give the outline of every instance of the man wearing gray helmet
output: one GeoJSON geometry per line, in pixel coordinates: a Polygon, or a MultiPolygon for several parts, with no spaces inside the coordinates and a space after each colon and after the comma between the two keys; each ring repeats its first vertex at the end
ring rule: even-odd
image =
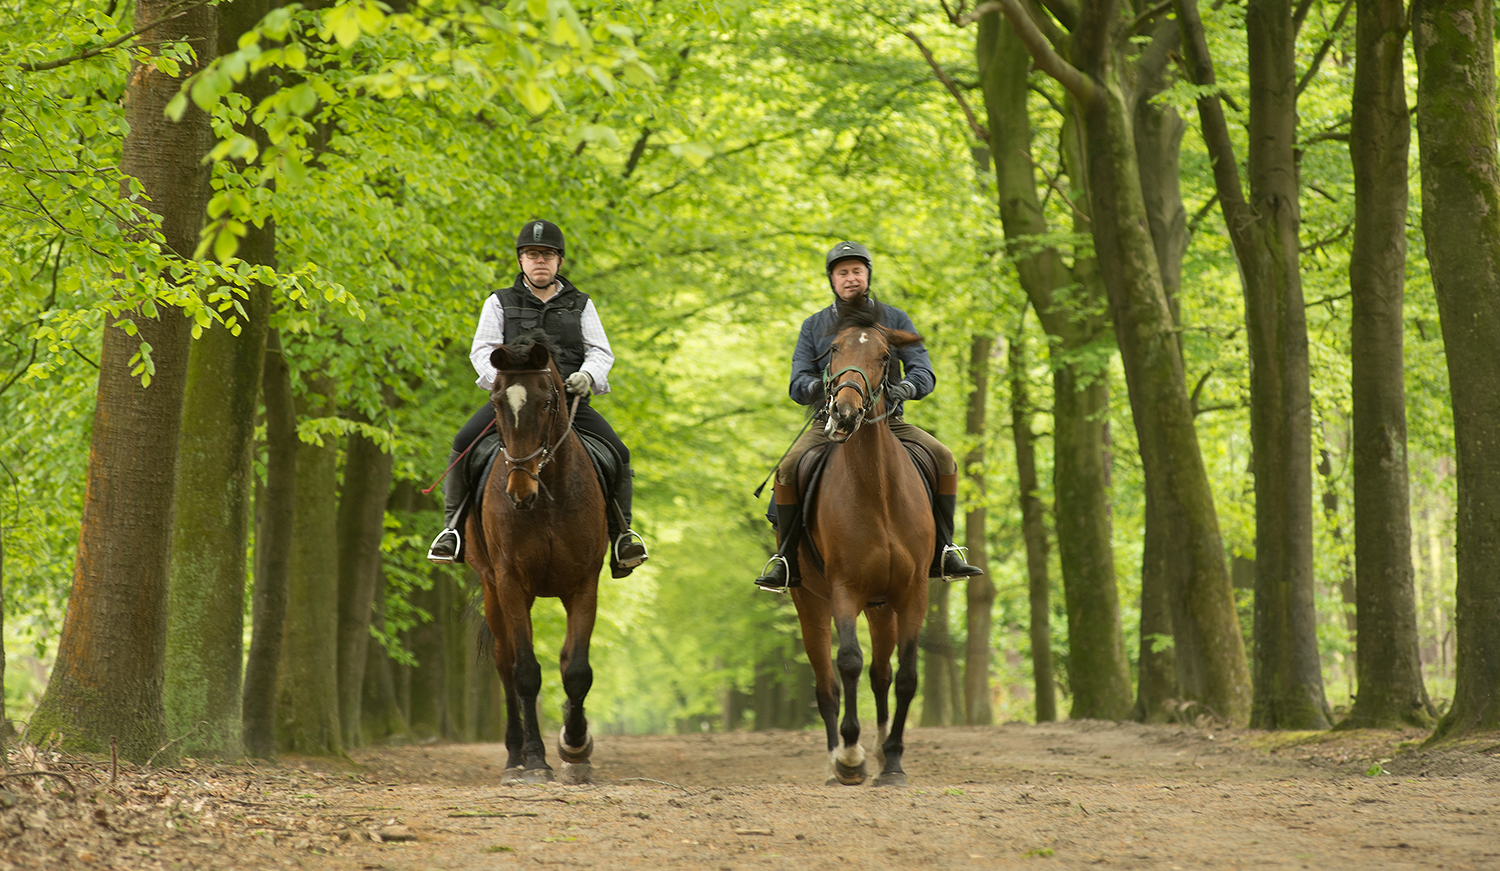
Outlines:
{"type": "MultiPolygon", "coordinates": [[[[821,364],[832,342],[832,327],[850,307],[874,307],[878,323],[891,329],[917,332],[909,316],[901,310],[873,299],[869,292],[874,263],[868,250],[858,242],[844,241],[830,249],[825,258],[826,273],[835,298],[831,305],[807,318],[802,325],[793,358],[789,395],[797,404],[810,405],[822,398],[821,364]]],[[[945,579],[976,576],[983,572],[965,561],[962,548],[953,545],[958,469],[952,453],[931,434],[902,420],[904,400],[920,400],[933,391],[936,379],[923,344],[917,343],[895,349],[899,364],[888,373],[886,393],[894,405],[887,421],[898,439],[923,445],[939,466],[935,516],[938,541],[930,576],[945,579]]],[[[812,426],[796,441],[776,469],[773,510],[780,546],[755,584],[761,588],[778,592],[800,584],[796,555],[802,529],[801,507],[796,486],[796,467],[803,454],[812,446],[829,440],[823,427],[812,426]]]]}
{"type": "MultiPolygon", "coordinates": [[[[476,384],[489,391],[497,374],[490,360],[493,349],[539,327],[553,349],[567,392],[580,397],[573,426],[609,442],[622,465],[612,497],[620,512],[607,510],[611,539],[610,560],[613,577],[623,577],[649,558],[642,539],[631,529],[632,477],[629,451],[605,418],[589,404],[589,396],[610,392],[607,377],[615,360],[593,301],[560,274],[565,248],[563,232],[552,222],[534,219],[521,228],[515,246],[520,270],[512,286],[500,289],[486,299],[471,347],[470,358],[478,375],[476,384]]],[[[461,550],[460,523],[468,505],[468,482],[461,468],[452,470],[444,480],[445,527],[431,544],[427,558],[440,564],[458,561],[461,550]]],[[[494,422],[494,406],[486,401],[455,436],[450,465],[494,422]]]]}

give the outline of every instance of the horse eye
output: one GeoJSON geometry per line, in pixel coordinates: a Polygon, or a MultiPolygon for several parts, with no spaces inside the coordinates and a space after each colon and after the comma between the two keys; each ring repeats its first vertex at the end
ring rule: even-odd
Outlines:
{"type": "Polygon", "coordinates": [[[838,345],[835,343],[830,346],[830,352],[837,352],[839,349],[838,345]]]}

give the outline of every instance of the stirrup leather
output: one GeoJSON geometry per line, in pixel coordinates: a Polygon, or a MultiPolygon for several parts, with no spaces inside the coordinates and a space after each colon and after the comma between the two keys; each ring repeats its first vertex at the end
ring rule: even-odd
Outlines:
{"type": "Polygon", "coordinates": [[[785,586],[776,586],[761,584],[757,578],[757,587],[764,591],[782,594],[788,594],[791,586],[791,568],[786,558],[779,553],[775,553],[768,560],[763,568],[760,577],[768,576],[773,565],[780,563],[786,571],[788,582],[785,586]]]}
{"type": "Polygon", "coordinates": [[[628,529],[617,536],[612,545],[612,552],[620,568],[631,569],[638,567],[650,558],[644,539],[632,529],[628,529]],[[618,559],[622,548],[633,541],[640,543],[641,555],[637,558],[633,558],[627,561],[618,559]]]}

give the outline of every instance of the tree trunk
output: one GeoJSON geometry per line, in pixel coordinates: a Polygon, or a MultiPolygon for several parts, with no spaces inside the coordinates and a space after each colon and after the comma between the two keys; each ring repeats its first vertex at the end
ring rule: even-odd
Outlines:
{"type": "MultiPolygon", "coordinates": [[[[1175,325],[1180,325],[1181,262],[1188,243],[1185,211],[1180,194],[1180,145],[1186,126],[1174,108],[1154,102],[1151,98],[1168,86],[1164,69],[1154,66],[1143,75],[1134,109],[1133,128],[1139,162],[1144,204],[1165,296],[1175,325]]],[[[1166,717],[1164,702],[1179,695],[1176,651],[1173,645],[1171,598],[1173,589],[1182,589],[1186,579],[1178,577],[1179,564],[1175,557],[1175,543],[1183,539],[1178,516],[1160,509],[1160,500],[1147,499],[1146,507],[1141,585],[1137,694],[1130,718],[1140,721],[1160,721],[1166,717]]],[[[1182,344],[1179,330],[1177,343],[1181,355],[1182,344]]]]}
{"type": "Polygon", "coordinates": [[[1472,733],[1500,731],[1500,551],[1500,456],[1492,442],[1500,425],[1500,271],[1500,163],[1497,159],[1492,6],[1475,0],[1423,0],[1413,7],[1415,55],[1419,73],[1417,107],[1424,235],[1440,313],[1452,398],[1457,470],[1455,619],[1457,645],[1454,701],[1430,740],[1456,740],[1472,733]]]}
{"type": "Polygon", "coordinates": [[[973,489],[975,507],[967,510],[965,520],[965,542],[970,562],[984,573],[966,581],[966,644],[964,672],[964,722],[969,725],[991,725],[994,721],[990,693],[992,651],[990,645],[993,608],[996,593],[987,556],[986,525],[985,431],[989,378],[990,358],[993,351],[994,336],[977,335],[972,338],[969,372],[971,389],[967,405],[966,428],[973,445],[963,462],[973,489]]]}
{"type": "Polygon", "coordinates": [[[0,527],[0,742],[8,741],[16,733],[7,715],[4,689],[5,667],[4,623],[5,605],[3,562],[4,550],[4,530],[0,527]]]}
{"type": "Polygon", "coordinates": [[[929,581],[929,600],[927,616],[922,629],[921,642],[924,670],[922,681],[922,710],[920,720],[922,726],[956,725],[957,689],[954,680],[956,647],[950,634],[949,586],[945,581],[929,581]]]}
{"type": "MultiPolygon", "coordinates": [[[[366,666],[364,671],[360,743],[366,745],[386,742],[394,738],[410,738],[410,730],[405,721],[397,700],[394,669],[384,646],[371,640],[366,646],[366,666]]],[[[383,572],[378,572],[374,597],[374,624],[383,630],[385,618],[385,580],[383,572]]]]}
{"type": "MultiPolygon", "coordinates": [[[[1296,127],[1295,27],[1289,0],[1250,0],[1246,15],[1250,70],[1249,201],[1242,194],[1236,159],[1216,93],[1197,100],[1204,136],[1214,160],[1216,188],[1242,275],[1251,370],[1251,435],[1256,494],[1255,684],[1251,723],[1258,728],[1325,729],[1328,724],[1317,645],[1312,563],[1311,406],[1304,306],[1298,266],[1298,180],[1294,155],[1296,127]]],[[[1194,0],[1178,0],[1186,53],[1195,83],[1207,87],[1216,81],[1194,0]]]]}
{"type": "Polygon", "coordinates": [[[1017,481],[1022,517],[1022,529],[1027,558],[1029,611],[1029,633],[1032,652],[1036,722],[1056,721],[1056,683],[1052,659],[1050,620],[1050,584],[1048,576],[1048,544],[1042,503],[1038,495],[1038,479],[1035,466],[1034,436],[1030,426],[1031,410],[1026,387],[1026,361],[1022,335],[1020,329],[1010,342],[1007,355],[1010,382],[1012,428],[1017,467],[1017,481]]]}
{"type": "MultiPolygon", "coordinates": [[[[469,722],[468,709],[468,673],[475,665],[474,643],[464,614],[468,598],[468,588],[460,584],[440,581],[444,595],[439,619],[441,623],[442,655],[444,660],[445,715],[443,721],[443,738],[456,741],[470,741],[473,737],[465,731],[469,722]]],[[[477,577],[470,571],[465,578],[477,582],[477,577]]],[[[544,671],[544,683],[548,679],[544,671]]]]}
{"type": "Polygon", "coordinates": [[[1405,95],[1404,59],[1405,9],[1401,0],[1359,0],[1356,23],[1356,58],[1350,149],[1355,177],[1356,220],[1350,260],[1354,494],[1355,528],[1355,609],[1362,632],[1356,635],[1357,696],[1341,728],[1389,728],[1404,724],[1431,727],[1434,713],[1421,674],[1412,561],[1403,360],[1403,310],[1410,122],[1405,95]]]}
{"type": "Polygon", "coordinates": [[[413,604],[431,615],[431,619],[410,629],[405,644],[418,664],[407,669],[408,693],[407,718],[413,733],[419,740],[442,738],[446,713],[445,673],[442,638],[442,613],[444,606],[443,586],[451,583],[443,571],[435,568],[431,571],[432,586],[426,590],[417,590],[412,593],[413,604]]]}
{"type": "Polygon", "coordinates": [[[361,707],[375,591],[380,570],[385,511],[392,470],[392,458],[362,433],[355,432],[348,438],[344,473],[337,518],[338,554],[338,683],[339,711],[345,748],[360,744],[362,722],[361,707]]]}
{"type": "MultiPolygon", "coordinates": [[[[1078,351],[1096,341],[1107,327],[1101,318],[1074,310],[1057,295],[1060,290],[1078,283],[1076,308],[1085,312],[1101,307],[1100,287],[1092,262],[1080,259],[1071,274],[1056,249],[1047,247],[1016,260],[1019,277],[1045,331],[1054,338],[1054,482],[1058,547],[1069,619],[1070,681],[1075,693],[1071,717],[1122,718],[1130,706],[1129,672],[1119,615],[1113,555],[1105,427],[1107,387],[1097,371],[1078,351]]],[[[1031,127],[1026,108],[1029,55],[1012,28],[993,13],[980,19],[977,48],[994,153],[1002,221],[1007,238],[1018,248],[1048,231],[1038,199],[1031,159],[1031,127]]],[[[1083,175],[1076,163],[1070,168],[1076,180],[1083,175]]],[[[1034,622],[1038,601],[1032,600],[1034,622]]]]}
{"type": "Polygon", "coordinates": [[[1201,685],[1183,685],[1184,694],[1197,699],[1234,725],[1246,722],[1249,712],[1248,672],[1211,491],[1195,431],[1174,324],[1164,292],[1147,223],[1130,111],[1121,76],[1122,16],[1113,0],[1090,0],[1082,5],[1071,48],[1081,67],[1073,67],[1052,52],[1019,0],[1000,0],[1014,27],[1026,29],[1026,44],[1043,68],[1066,86],[1082,110],[1093,234],[1126,377],[1148,491],[1175,504],[1185,521],[1177,556],[1186,574],[1185,588],[1174,599],[1173,622],[1180,664],[1187,646],[1202,663],[1201,685]]]}
{"type": "MultiPolygon", "coordinates": [[[[157,306],[154,311],[126,311],[138,333],[130,336],[110,318],[104,332],[90,459],[74,579],[52,677],[30,724],[37,741],[54,731],[62,734],[69,749],[100,753],[116,736],[121,757],[142,763],[165,744],[163,694],[168,580],[179,439],[190,342],[190,323],[178,310],[157,306]],[[143,345],[149,345],[154,370],[147,388],[130,372],[143,345]]],[[[121,172],[140,181],[152,208],[161,216],[161,231],[168,247],[180,257],[192,256],[203,222],[209,191],[207,167],[201,162],[214,140],[207,116],[191,106],[178,124],[165,118],[165,106],[183,82],[136,61],[132,63],[125,95],[126,136],[122,147],[121,172]]],[[[171,41],[190,40],[203,64],[214,57],[217,12],[213,7],[196,7],[153,29],[142,52],[171,41]]],[[[135,27],[154,24],[173,8],[167,0],[139,0],[134,14],[135,27]]],[[[197,70],[194,65],[184,65],[183,78],[197,70]]]]}
{"type": "MultiPolygon", "coordinates": [[[[254,430],[271,304],[269,288],[258,287],[243,302],[246,318],[237,337],[225,329],[213,328],[194,342],[189,356],[169,595],[165,679],[165,705],[168,730],[174,735],[189,734],[177,747],[191,756],[238,757],[242,751],[242,709],[243,609],[253,476],[254,430]]],[[[219,7],[218,52],[223,54],[237,50],[239,38],[262,18],[271,5],[263,0],[239,0],[219,7]]],[[[270,218],[262,226],[248,225],[237,255],[248,263],[275,266],[275,223],[270,218]]],[[[248,77],[242,91],[254,102],[266,97],[272,88],[267,72],[248,77]]],[[[265,132],[255,124],[240,128],[264,149],[270,145],[265,132]]]]}
{"type": "Polygon", "coordinates": [[[265,485],[259,499],[255,547],[256,573],[252,596],[252,637],[246,661],[242,705],[243,741],[246,753],[267,759],[275,754],[276,691],[287,608],[297,478],[296,471],[296,411],[288,367],[277,330],[268,330],[262,380],[267,449],[265,485]]]}
{"type": "MultiPolygon", "coordinates": [[[[278,670],[276,713],[276,748],[305,755],[338,755],[343,752],[338,703],[338,552],[335,546],[337,525],[337,442],[330,436],[324,436],[321,444],[299,442],[296,449],[296,490],[285,630],[278,670]]],[[[307,392],[298,402],[299,418],[332,416],[336,410],[333,383],[327,376],[316,376],[307,384],[307,392]]]]}

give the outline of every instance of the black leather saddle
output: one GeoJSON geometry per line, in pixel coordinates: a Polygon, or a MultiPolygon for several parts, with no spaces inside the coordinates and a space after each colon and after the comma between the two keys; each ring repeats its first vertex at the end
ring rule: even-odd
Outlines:
{"type": "MultiPolygon", "coordinates": [[[[465,461],[465,473],[469,480],[470,505],[466,511],[479,511],[483,501],[484,491],[500,451],[501,443],[498,433],[489,432],[476,444],[465,461]]],[[[622,464],[619,457],[609,443],[586,431],[575,429],[592,463],[606,499],[612,494],[622,464]]]]}

